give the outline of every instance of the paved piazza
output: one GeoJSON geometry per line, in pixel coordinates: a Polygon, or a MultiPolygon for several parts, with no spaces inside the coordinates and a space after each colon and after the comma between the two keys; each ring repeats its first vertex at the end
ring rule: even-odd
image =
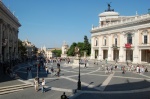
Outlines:
{"type": "MultiPolygon", "coordinates": [[[[99,63],[97,66],[93,61],[89,61],[89,65],[85,69],[81,64],[81,78],[82,90],[80,91],[76,91],[77,87],[78,77],[78,73],[79,69],[78,66],[72,66],[72,64],[65,64],[63,61],[61,64],[61,72],[60,77],[57,77],[50,74],[47,75],[44,68],[39,72],[39,76],[40,78],[44,77],[46,81],[46,92],[42,93],[40,89],[38,92],[35,92],[34,87],[32,87],[25,89],[21,91],[3,95],[0,96],[0,99],[60,99],[60,97],[64,91],[69,98],[70,99],[150,99],[150,72],[144,73],[145,74],[140,74],[133,72],[128,71],[124,74],[122,74],[122,72],[120,68],[116,69],[112,73],[106,74],[101,65],[104,63],[99,63]]],[[[30,63],[26,64],[22,64],[18,69],[17,67],[16,71],[20,77],[20,79],[16,80],[16,84],[21,82],[22,83],[29,83],[33,84],[33,79],[37,74],[36,70],[37,71],[36,67],[32,67],[32,73],[28,75],[27,76],[26,67],[33,66],[31,65],[33,64],[30,63]]],[[[56,63],[52,64],[54,65],[48,64],[49,67],[53,66],[55,70],[56,68],[56,63]]],[[[107,65],[110,65],[109,61],[107,65]]]]}

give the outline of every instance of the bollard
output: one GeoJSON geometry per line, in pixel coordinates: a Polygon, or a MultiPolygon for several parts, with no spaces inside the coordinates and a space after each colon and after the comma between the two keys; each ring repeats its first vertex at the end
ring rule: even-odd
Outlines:
{"type": "Polygon", "coordinates": [[[70,99],[66,97],[68,96],[65,95],[65,91],[62,96],[61,94],[61,99],[70,99]]]}

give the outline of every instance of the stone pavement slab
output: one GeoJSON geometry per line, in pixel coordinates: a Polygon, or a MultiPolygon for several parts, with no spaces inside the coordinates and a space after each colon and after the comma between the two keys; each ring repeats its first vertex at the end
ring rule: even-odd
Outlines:
{"type": "Polygon", "coordinates": [[[149,95],[150,91],[146,92],[133,93],[119,94],[112,94],[106,93],[108,94],[104,93],[84,93],[80,94],[77,96],[73,98],[69,98],[72,99],[149,99],[150,97],[150,93],[149,95]]]}
{"type": "Polygon", "coordinates": [[[46,86],[54,87],[68,89],[76,89],[77,87],[77,83],[76,82],[72,82],[72,81],[61,78],[60,79],[58,78],[54,79],[46,79],[46,86]]]}
{"type": "Polygon", "coordinates": [[[150,88],[150,81],[149,81],[142,79],[135,79],[121,78],[112,78],[109,84],[109,85],[106,86],[105,91],[120,91],[131,90],[135,90],[147,88],[150,88]]]}
{"type": "MultiPolygon", "coordinates": [[[[60,96],[64,93],[60,91],[55,91],[46,89],[46,91],[47,92],[43,93],[42,92],[40,89],[37,93],[34,89],[34,87],[30,87],[32,88],[28,88],[25,90],[14,93],[6,94],[1,96],[0,94],[0,99],[60,99],[60,96]]],[[[66,93],[67,96],[71,96],[73,94],[71,93],[66,93]]]]}

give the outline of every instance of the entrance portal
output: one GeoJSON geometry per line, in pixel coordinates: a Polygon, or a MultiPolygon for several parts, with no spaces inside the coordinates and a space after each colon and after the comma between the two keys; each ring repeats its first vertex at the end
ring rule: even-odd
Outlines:
{"type": "Polygon", "coordinates": [[[126,60],[133,61],[133,50],[129,49],[130,50],[126,50],[126,60]]]}
{"type": "Polygon", "coordinates": [[[95,50],[95,59],[97,59],[98,54],[98,50],[95,50]]]}
{"type": "Polygon", "coordinates": [[[150,50],[141,50],[141,61],[147,62],[150,63],[150,50]]]}
{"type": "Polygon", "coordinates": [[[119,50],[113,50],[113,60],[118,60],[119,58],[119,50]]]}
{"type": "Polygon", "coordinates": [[[103,50],[103,59],[109,58],[108,57],[108,50],[103,50]]]}

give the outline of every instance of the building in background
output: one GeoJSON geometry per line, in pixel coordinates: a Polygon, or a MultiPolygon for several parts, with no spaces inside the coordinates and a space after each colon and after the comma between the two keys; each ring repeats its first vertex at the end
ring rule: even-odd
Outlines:
{"type": "Polygon", "coordinates": [[[111,7],[109,3],[108,5],[108,9],[104,12],[99,14],[99,26],[96,27],[92,26],[91,35],[91,59],[96,59],[103,60],[107,59],[108,61],[112,61],[116,60],[120,62],[123,62],[130,61],[134,63],[150,62],[150,14],[150,10],[147,14],[139,15],[136,12],[136,15],[132,16],[120,16],[119,13],[110,8],[111,7]]]}
{"type": "Polygon", "coordinates": [[[35,53],[35,45],[28,41],[28,39],[26,39],[26,40],[22,42],[23,46],[25,46],[27,54],[26,52],[26,54],[27,58],[31,59],[35,54],[34,51],[35,53]]]}
{"type": "Polygon", "coordinates": [[[2,2],[1,0],[0,2],[0,61],[3,62],[8,62],[6,61],[12,62],[10,61],[14,60],[18,58],[18,38],[19,28],[21,25],[16,17],[11,12],[2,2]]]}
{"type": "Polygon", "coordinates": [[[55,57],[55,54],[51,51],[56,50],[62,50],[59,48],[46,48],[46,46],[44,46],[40,48],[39,47],[38,52],[39,56],[46,58],[50,58],[55,57]]]}
{"type": "Polygon", "coordinates": [[[66,58],[67,56],[67,52],[69,48],[68,44],[65,42],[64,43],[62,46],[62,52],[61,56],[62,58],[66,58]]]}

